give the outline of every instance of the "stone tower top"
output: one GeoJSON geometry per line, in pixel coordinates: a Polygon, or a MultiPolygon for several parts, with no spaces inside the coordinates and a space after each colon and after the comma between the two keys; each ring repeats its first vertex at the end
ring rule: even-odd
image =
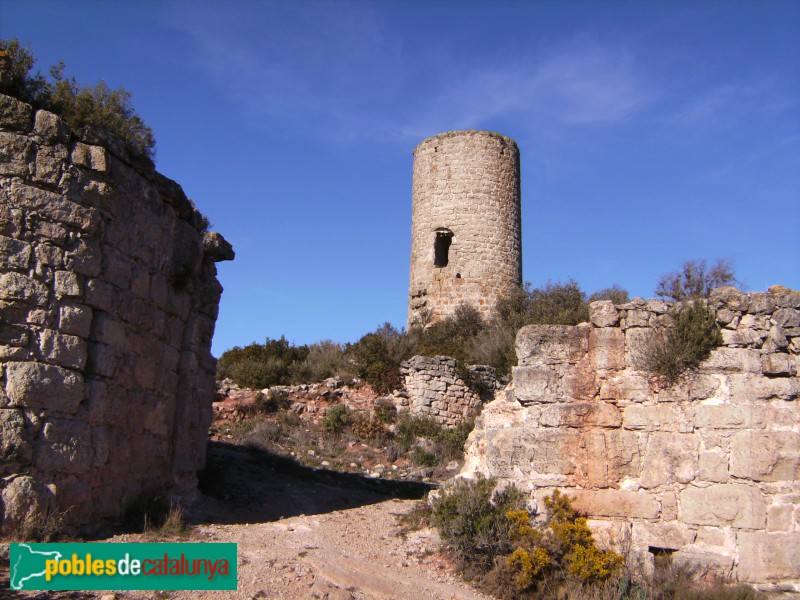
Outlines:
{"type": "Polygon", "coordinates": [[[423,140],[414,151],[412,214],[412,241],[410,275],[408,325],[431,322],[452,314],[459,304],[466,303],[478,309],[484,317],[490,316],[498,300],[521,284],[521,249],[519,149],[512,139],[493,132],[472,130],[448,132],[423,140]]]}

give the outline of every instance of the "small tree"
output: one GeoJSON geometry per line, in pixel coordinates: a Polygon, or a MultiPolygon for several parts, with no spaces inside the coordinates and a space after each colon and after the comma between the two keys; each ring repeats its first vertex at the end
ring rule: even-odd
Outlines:
{"type": "Polygon", "coordinates": [[[727,285],[737,284],[733,269],[733,265],[731,259],[718,259],[709,270],[704,259],[691,259],[683,262],[681,270],[672,272],[662,276],[657,285],[655,293],[660,297],[677,301],[689,299],[707,298],[713,289],[727,285]]]}

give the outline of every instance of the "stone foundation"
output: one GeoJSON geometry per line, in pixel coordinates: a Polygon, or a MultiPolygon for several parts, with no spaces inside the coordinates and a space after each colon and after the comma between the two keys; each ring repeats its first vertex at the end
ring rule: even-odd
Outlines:
{"type": "Polygon", "coordinates": [[[209,351],[222,289],[216,278],[215,261],[233,259],[232,247],[218,234],[203,232],[202,219],[177,184],[156,172],[149,160],[130,157],[117,141],[88,133],[78,137],[55,115],[0,95],[0,408],[2,525],[7,533],[19,528],[29,512],[64,511],[67,523],[90,529],[106,518],[117,517],[139,498],[170,493],[185,498],[195,493],[196,471],[203,466],[215,384],[215,360],[209,351]]]}
{"type": "Polygon", "coordinates": [[[765,293],[743,294],[730,287],[713,291],[710,301],[725,340],[697,370],[670,388],[640,368],[643,345],[672,307],[667,302],[636,300],[621,306],[602,301],[591,304],[591,323],[575,326],[527,326],[518,333],[516,347],[519,362],[510,387],[485,408],[468,443],[465,476],[478,472],[529,491],[536,503],[556,489],[566,491],[603,541],[622,547],[630,543],[634,554],[647,563],[655,552],[673,553],[673,559],[690,561],[715,574],[771,588],[800,590],[800,359],[800,292],[775,286],[765,293]]]}

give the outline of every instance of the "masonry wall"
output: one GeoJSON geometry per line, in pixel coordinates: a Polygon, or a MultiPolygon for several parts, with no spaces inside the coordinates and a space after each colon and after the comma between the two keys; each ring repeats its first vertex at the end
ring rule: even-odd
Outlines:
{"type": "Polygon", "coordinates": [[[405,394],[396,399],[398,410],[408,412],[413,415],[428,417],[446,426],[453,426],[475,417],[484,401],[492,397],[498,386],[494,368],[482,365],[470,365],[465,373],[460,373],[455,358],[440,356],[432,357],[416,356],[401,364],[401,373],[404,379],[405,394]]]}
{"type": "Polygon", "coordinates": [[[87,132],[78,138],[57,116],[0,95],[0,362],[0,512],[6,532],[19,527],[31,513],[54,509],[65,512],[66,522],[89,529],[107,517],[115,517],[140,498],[170,493],[185,499],[195,493],[196,471],[203,466],[215,384],[215,360],[209,351],[222,289],[216,278],[215,261],[233,259],[233,250],[218,233],[203,233],[201,217],[176,183],[157,173],[149,161],[131,157],[117,141],[87,132]]]}
{"type": "Polygon", "coordinates": [[[412,237],[408,325],[433,321],[452,314],[459,304],[466,303],[478,309],[485,318],[489,316],[499,298],[522,284],[521,249],[519,152],[515,141],[498,134],[484,131],[453,131],[424,140],[414,151],[412,218],[412,237]],[[437,264],[437,236],[446,248],[447,265],[437,264]]]}
{"type": "Polygon", "coordinates": [[[602,301],[591,304],[591,323],[575,326],[528,326],[519,332],[516,344],[519,366],[514,369],[513,383],[502,397],[486,406],[468,443],[466,476],[479,472],[526,489],[537,502],[555,489],[566,490],[601,538],[622,548],[631,543],[635,555],[646,564],[656,552],[672,552],[674,559],[689,561],[717,574],[768,587],[800,590],[800,391],[800,292],[775,286],[765,293],[743,294],[732,288],[715,289],[710,300],[725,341],[692,375],[670,388],[640,369],[642,346],[672,307],[663,301],[638,299],[621,306],[602,301]]]}

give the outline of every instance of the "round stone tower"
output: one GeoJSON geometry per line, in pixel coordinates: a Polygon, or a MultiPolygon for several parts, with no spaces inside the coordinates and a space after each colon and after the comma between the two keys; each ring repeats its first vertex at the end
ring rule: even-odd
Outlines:
{"type": "Polygon", "coordinates": [[[423,140],[414,151],[412,214],[412,230],[408,322],[409,326],[433,322],[451,314],[459,304],[465,303],[477,308],[484,317],[490,316],[498,300],[522,284],[521,249],[519,149],[514,141],[497,133],[473,130],[448,132],[423,140]]]}

